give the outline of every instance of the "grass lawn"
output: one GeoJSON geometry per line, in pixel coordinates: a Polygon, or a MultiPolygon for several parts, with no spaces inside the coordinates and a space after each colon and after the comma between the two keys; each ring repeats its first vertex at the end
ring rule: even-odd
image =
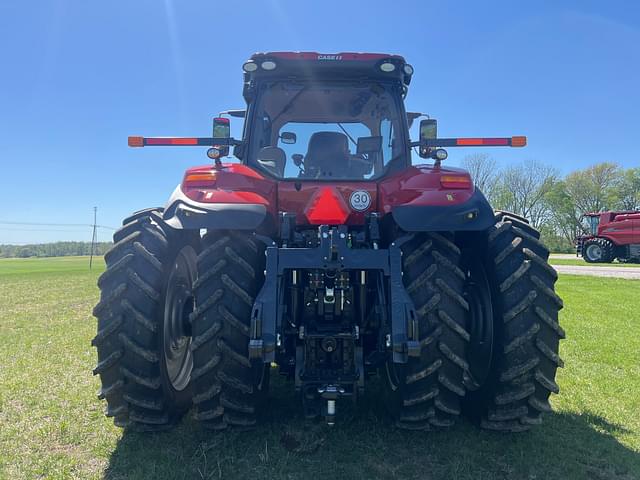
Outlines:
{"type": "Polygon", "coordinates": [[[549,262],[553,265],[564,265],[579,266],[600,267],[604,266],[613,267],[640,268],[640,264],[636,263],[622,263],[618,262],[606,263],[587,263],[584,259],[580,258],[555,258],[551,257],[549,262]]]}
{"type": "Polygon", "coordinates": [[[157,435],[125,434],[102,415],[103,402],[97,400],[98,379],[90,374],[95,362],[95,350],[89,345],[96,326],[90,311],[99,297],[95,283],[103,264],[89,272],[87,258],[29,260],[0,260],[0,479],[66,478],[151,479],[281,478],[298,479],[337,474],[342,479],[370,478],[541,479],[640,479],[640,281],[569,276],[561,277],[557,287],[566,304],[560,320],[568,334],[560,349],[567,367],[559,372],[560,395],[552,399],[554,413],[546,416],[543,425],[528,433],[504,435],[482,431],[464,420],[449,432],[404,432],[393,427],[374,384],[355,412],[342,409],[340,421],[332,430],[320,423],[305,423],[292,387],[274,377],[270,413],[256,432],[221,434],[202,430],[189,416],[173,431],[157,435]]]}
{"type": "MultiPolygon", "coordinates": [[[[0,276],[16,274],[33,274],[50,273],[67,274],[89,272],[90,256],[69,256],[65,257],[37,258],[35,257],[29,258],[0,258],[0,276]]],[[[92,263],[92,268],[99,273],[104,270],[104,261],[102,257],[94,257],[92,263]]]]}

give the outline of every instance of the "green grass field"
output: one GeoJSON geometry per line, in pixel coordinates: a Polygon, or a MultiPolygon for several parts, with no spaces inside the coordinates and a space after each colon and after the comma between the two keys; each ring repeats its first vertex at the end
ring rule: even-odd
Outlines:
{"type": "Polygon", "coordinates": [[[552,399],[554,413],[546,416],[543,425],[528,433],[504,435],[479,430],[465,420],[448,432],[407,432],[394,429],[378,394],[380,386],[374,384],[356,411],[342,409],[340,423],[331,429],[320,423],[305,423],[292,388],[274,378],[269,415],[255,432],[243,433],[216,433],[202,430],[189,416],[172,432],[160,434],[124,434],[103,416],[103,402],[97,400],[98,379],[91,375],[96,353],[90,345],[96,326],[90,312],[99,295],[95,283],[103,264],[89,272],[87,257],[32,260],[0,260],[0,479],[66,478],[149,479],[174,478],[178,479],[261,478],[304,479],[336,474],[342,479],[377,478],[427,479],[442,478],[469,479],[640,479],[640,281],[569,276],[559,280],[558,289],[566,304],[560,319],[568,334],[560,349],[567,367],[559,372],[560,395],[552,399]]]}
{"type": "Polygon", "coordinates": [[[634,263],[622,263],[618,262],[606,263],[587,263],[584,259],[580,258],[554,258],[552,257],[549,262],[553,265],[564,265],[579,266],[600,267],[604,266],[615,267],[640,268],[640,264],[634,263]]]}
{"type": "MultiPolygon", "coordinates": [[[[4,276],[18,274],[41,274],[46,273],[69,274],[85,273],[89,271],[90,257],[86,256],[69,256],[71,257],[34,258],[0,258],[0,276],[4,276]]],[[[94,257],[92,261],[92,267],[99,275],[104,269],[104,261],[102,257],[94,257]]]]}

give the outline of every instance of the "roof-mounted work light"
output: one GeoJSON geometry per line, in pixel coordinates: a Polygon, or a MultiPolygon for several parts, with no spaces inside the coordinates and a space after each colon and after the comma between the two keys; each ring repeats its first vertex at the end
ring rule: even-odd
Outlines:
{"type": "Polygon", "coordinates": [[[244,63],[242,67],[244,72],[250,73],[255,71],[258,69],[258,65],[254,62],[252,61],[248,61],[244,63]]]}
{"type": "Polygon", "coordinates": [[[388,73],[393,72],[396,68],[396,67],[393,63],[389,62],[385,62],[381,64],[380,65],[380,69],[384,72],[388,73]]]}

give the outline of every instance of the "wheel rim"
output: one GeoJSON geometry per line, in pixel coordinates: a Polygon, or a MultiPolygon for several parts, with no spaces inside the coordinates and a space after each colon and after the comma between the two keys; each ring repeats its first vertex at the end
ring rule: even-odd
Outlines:
{"type": "Polygon", "coordinates": [[[177,256],[167,280],[163,325],[163,346],[164,362],[168,379],[175,390],[180,391],[185,389],[189,384],[193,367],[193,360],[190,348],[191,340],[191,335],[189,317],[194,309],[194,299],[192,288],[196,277],[195,260],[195,251],[190,247],[184,247],[177,256]]]}
{"type": "Polygon", "coordinates": [[[494,341],[493,320],[493,312],[489,282],[483,266],[479,261],[473,260],[467,270],[467,279],[464,296],[469,305],[469,314],[468,329],[470,337],[468,348],[468,377],[465,382],[468,389],[473,390],[479,388],[486,380],[490,372],[494,341]]]}
{"type": "Polygon", "coordinates": [[[591,244],[593,245],[589,245],[586,252],[588,257],[593,260],[600,260],[602,257],[602,250],[600,246],[596,244],[591,244]]]}

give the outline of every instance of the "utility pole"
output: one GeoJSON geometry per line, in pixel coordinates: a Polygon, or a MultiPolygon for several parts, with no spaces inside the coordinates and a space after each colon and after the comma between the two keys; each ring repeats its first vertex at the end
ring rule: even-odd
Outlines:
{"type": "Polygon", "coordinates": [[[89,263],[90,271],[92,268],[92,261],[94,253],[94,247],[97,242],[96,232],[97,222],[97,207],[94,206],[94,217],[93,228],[91,244],[90,255],[90,265],[89,263]]]}

